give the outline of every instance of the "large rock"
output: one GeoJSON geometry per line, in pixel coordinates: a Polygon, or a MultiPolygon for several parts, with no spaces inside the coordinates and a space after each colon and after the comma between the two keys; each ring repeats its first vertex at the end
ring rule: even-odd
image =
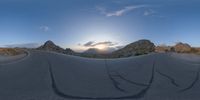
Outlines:
{"type": "Polygon", "coordinates": [[[45,44],[36,49],[39,50],[52,51],[65,54],[72,54],[75,52],[68,48],[66,49],[64,49],[56,45],[51,41],[50,40],[46,42],[45,43],[45,44]]]}
{"type": "Polygon", "coordinates": [[[174,47],[175,52],[180,53],[190,53],[192,48],[191,47],[189,44],[183,43],[179,42],[181,43],[177,43],[174,47]]]}
{"type": "Polygon", "coordinates": [[[137,41],[128,45],[123,48],[112,53],[112,57],[125,57],[139,55],[147,54],[155,51],[155,47],[154,43],[150,42],[152,41],[146,40],[140,40],[138,41],[137,41]]]}

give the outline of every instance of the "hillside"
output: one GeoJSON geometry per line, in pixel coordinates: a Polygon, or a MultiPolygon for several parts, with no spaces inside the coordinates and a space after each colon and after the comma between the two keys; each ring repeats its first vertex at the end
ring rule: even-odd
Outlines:
{"type": "Polygon", "coordinates": [[[74,51],[69,48],[64,49],[58,46],[51,41],[49,41],[51,40],[47,41],[41,46],[35,49],[37,49],[38,50],[49,51],[58,52],[56,53],[70,54],[71,55],[75,53],[74,51]]]}
{"type": "Polygon", "coordinates": [[[155,48],[154,42],[153,44],[151,41],[147,40],[139,40],[137,41],[127,45],[123,48],[116,51],[111,54],[111,56],[115,58],[118,57],[116,58],[121,57],[126,57],[140,55],[148,54],[149,53],[154,52],[155,48]]]}

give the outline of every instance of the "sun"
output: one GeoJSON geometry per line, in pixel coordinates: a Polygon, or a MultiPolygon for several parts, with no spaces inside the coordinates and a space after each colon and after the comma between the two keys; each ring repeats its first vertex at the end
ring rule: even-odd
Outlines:
{"type": "Polygon", "coordinates": [[[96,48],[100,50],[105,50],[106,49],[106,45],[97,45],[93,48],[96,48]]]}

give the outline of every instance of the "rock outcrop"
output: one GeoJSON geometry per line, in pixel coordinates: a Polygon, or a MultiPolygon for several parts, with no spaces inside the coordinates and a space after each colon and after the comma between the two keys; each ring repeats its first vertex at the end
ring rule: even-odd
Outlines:
{"type": "Polygon", "coordinates": [[[64,49],[56,45],[51,41],[50,40],[46,42],[45,43],[45,44],[36,49],[39,50],[51,51],[65,54],[71,54],[69,55],[75,54],[73,53],[75,52],[68,48],[66,49],[64,49]]]}
{"type": "Polygon", "coordinates": [[[147,54],[155,51],[155,47],[154,43],[150,42],[152,41],[146,40],[140,40],[138,41],[137,41],[126,46],[125,47],[114,52],[113,52],[111,56],[114,57],[125,57],[139,55],[147,54]]]}

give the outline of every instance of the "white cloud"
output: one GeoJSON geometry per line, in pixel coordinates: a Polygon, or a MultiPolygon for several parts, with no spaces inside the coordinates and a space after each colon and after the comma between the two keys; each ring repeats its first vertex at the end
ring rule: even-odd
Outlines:
{"type": "Polygon", "coordinates": [[[90,41],[84,44],[83,45],[83,46],[88,47],[94,47],[99,45],[103,45],[108,47],[117,45],[118,43],[111,42],[111,41],[97,42],[97,43],[93,41],[90,41]]]}
{"type": "Polygon", "coordinates": [[[50,31],[48,30],[51,29],[47,26],[40,26],[40,29],[44,32],[50,31]]]}
{"type": "Polygon", "coordinates": [[[90,41],[86,43],[82,46],[88,47],[93,46],[93,44],[96,42],[92,41],[90,41]]]}
{"type": "Polygon", "coordinates": [[[116,16],[120,16],[124,15],[124,14],[134,10],[137,9],[146,7],[146,5],[133,5],[131,6],[127,6],[122,9],[115,11],[111,12],[107,12],[105,8],[101,7],[97,7],[97,11],[98,9],[101,13],[102,14],[103,14],[108,17],[116,16]]]}
{"type": "Polygon", "coordinates": [[[165,18],[165,16],[159,15],[159,13],[154,10],[150,9],[146,10],[145,10],[143,14],[145,16],[150,16],[160,18],[165,18]]]}
{"type": "Polygon", "coordinates": [[[154,10],[150,9],[144,11],[144,16],[148,16],[153,15],[156,13],[154,10]]]}

